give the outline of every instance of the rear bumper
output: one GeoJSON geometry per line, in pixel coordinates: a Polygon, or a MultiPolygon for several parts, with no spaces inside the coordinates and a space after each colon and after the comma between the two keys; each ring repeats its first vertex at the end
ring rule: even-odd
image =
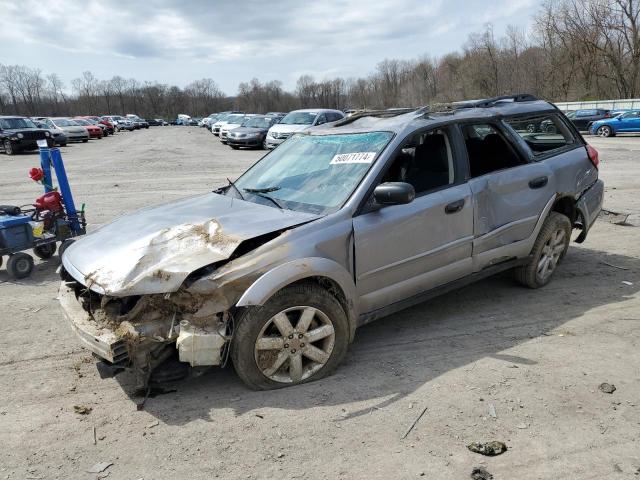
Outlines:
{"type": "Polygon", "coordinates": [[[126,344],[122,339],[118,338],[114,331],[102,326],[88,315],[76,298],[74,290],[62,282],[59,291],[59,300],[65,314],[72,328],[80,340],[84,347],[101,358],[113,363],[120,363],[128,360],[128,350],[126,344]]]}
{"type": "Polygon", "coordinates": [[[602,180],[598,179],[593,185],[583,192],[576,205],[581,218],[582,227],[582,231],[576,240],[576,242],[580,243],[584,241],[590,228],[596,220],[603,206],[604,188],[604,183],[602,180]]]}

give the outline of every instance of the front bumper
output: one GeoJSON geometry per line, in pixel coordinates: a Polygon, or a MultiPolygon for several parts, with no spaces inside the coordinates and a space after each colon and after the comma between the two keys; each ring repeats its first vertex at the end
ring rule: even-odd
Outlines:
{"type": "Polygon", "coordinates": [[[271,137],[266,137],[266,142],[267,148],[272,149],[276,147],[285,141],[287,139],[275,139],[271,137]]]}
{"type": "Polygon", "coordinates": [[[248,147],[253,147],[262,146],[263,141],[262,137],[258,136],[258,137],[247,138],[243,138],[227,137],[227,143],[229,146],[248,147]]]}
{"type": "Polygon", "coordinates": [[[84,132],[86,133],[68,133],[66,134],[68,139],[68,141],[78,141],[87,140],[90,138],[88,133],[84,132]]]}
{"type": "Polygon", "coordinates": [[[101,358],[113,363],[122,363],[128,361],[128,350],[124,341],[117,337],[116,333],[112,330],[102,326],[88,315],[76,298],[74,289],[69,287],[65,282],[62,282],[59,291],[59,300],[65,314],[72,328],[84,346],[93,353],[101,358]]]}

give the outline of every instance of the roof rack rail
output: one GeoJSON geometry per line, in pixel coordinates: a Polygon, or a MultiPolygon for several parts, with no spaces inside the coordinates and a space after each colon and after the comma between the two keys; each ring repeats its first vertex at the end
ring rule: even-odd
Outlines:
{"type": "Polygon", "coordinates": [[[397,116],[408,113],[415,112],[420,113],[419,111],[420,109],[410,107],[408,108],[396,108],[384,110],[372,110],[359,112],[347,117],[333,123],[333,126],[337,127],[349,124],[361,118],[366,117],[372,117],[385,118],[397,116]]]}
{"type": "Polygon", "coordinates": [[[499,96],[487,99],[475,100],[456,102],[452,104],[456,109],[467,108],[488,108],[494,106],[498,103],[506,101],[519,102],[535,101],[540,99],[532,94],[524,93],[519,94],[507,95],[499,96]]]}

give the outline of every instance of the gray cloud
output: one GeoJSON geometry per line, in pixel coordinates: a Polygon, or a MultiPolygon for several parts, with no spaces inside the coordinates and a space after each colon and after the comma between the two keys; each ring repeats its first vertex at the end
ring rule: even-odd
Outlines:
{"type": "Polygon", "coordinates": [[[231,94],[238,82],[255,76],[266,80],[280,78],[291,85],[293,75],[301,72],[347,76],[366,73],[384,58],[414,58],[425,54],[438,55],[460,48],[471,31],[481,29],[487,20],[495,24],[497,34],[509,23],[527,26],[535,3],[531,0],[433,0],[324,0],[320,2],[302,2],[298,0],[229,2],[162,0],[143,2],[115,0],[79,3],[74,0],[51,0],[45,3],[34,0],[0,0],[4,18],[0,36],[0,59],[16,58],[15,48],[20,48],[25,54],[19,63],[46,68],[50,65],[45,52],[55,51],[59,66],[72,72],[55,70],[65,78],[72,77],[87,69],[100,73],[123,74],[126,69],[127,75],[178,83],[182,80],[212,76],[231,94]]]}

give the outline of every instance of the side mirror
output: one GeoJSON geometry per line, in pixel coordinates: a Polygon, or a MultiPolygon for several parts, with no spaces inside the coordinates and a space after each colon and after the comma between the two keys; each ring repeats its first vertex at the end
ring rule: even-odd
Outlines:
{"type": "Polygon", "coordinates": [[[376,202],[382,205],[394,205],[407,204],[413,201],[415,197],[415,189],[411,184],[402,182],[388,182],[378,185],[374,190],[373,195],[376,202]]]}

